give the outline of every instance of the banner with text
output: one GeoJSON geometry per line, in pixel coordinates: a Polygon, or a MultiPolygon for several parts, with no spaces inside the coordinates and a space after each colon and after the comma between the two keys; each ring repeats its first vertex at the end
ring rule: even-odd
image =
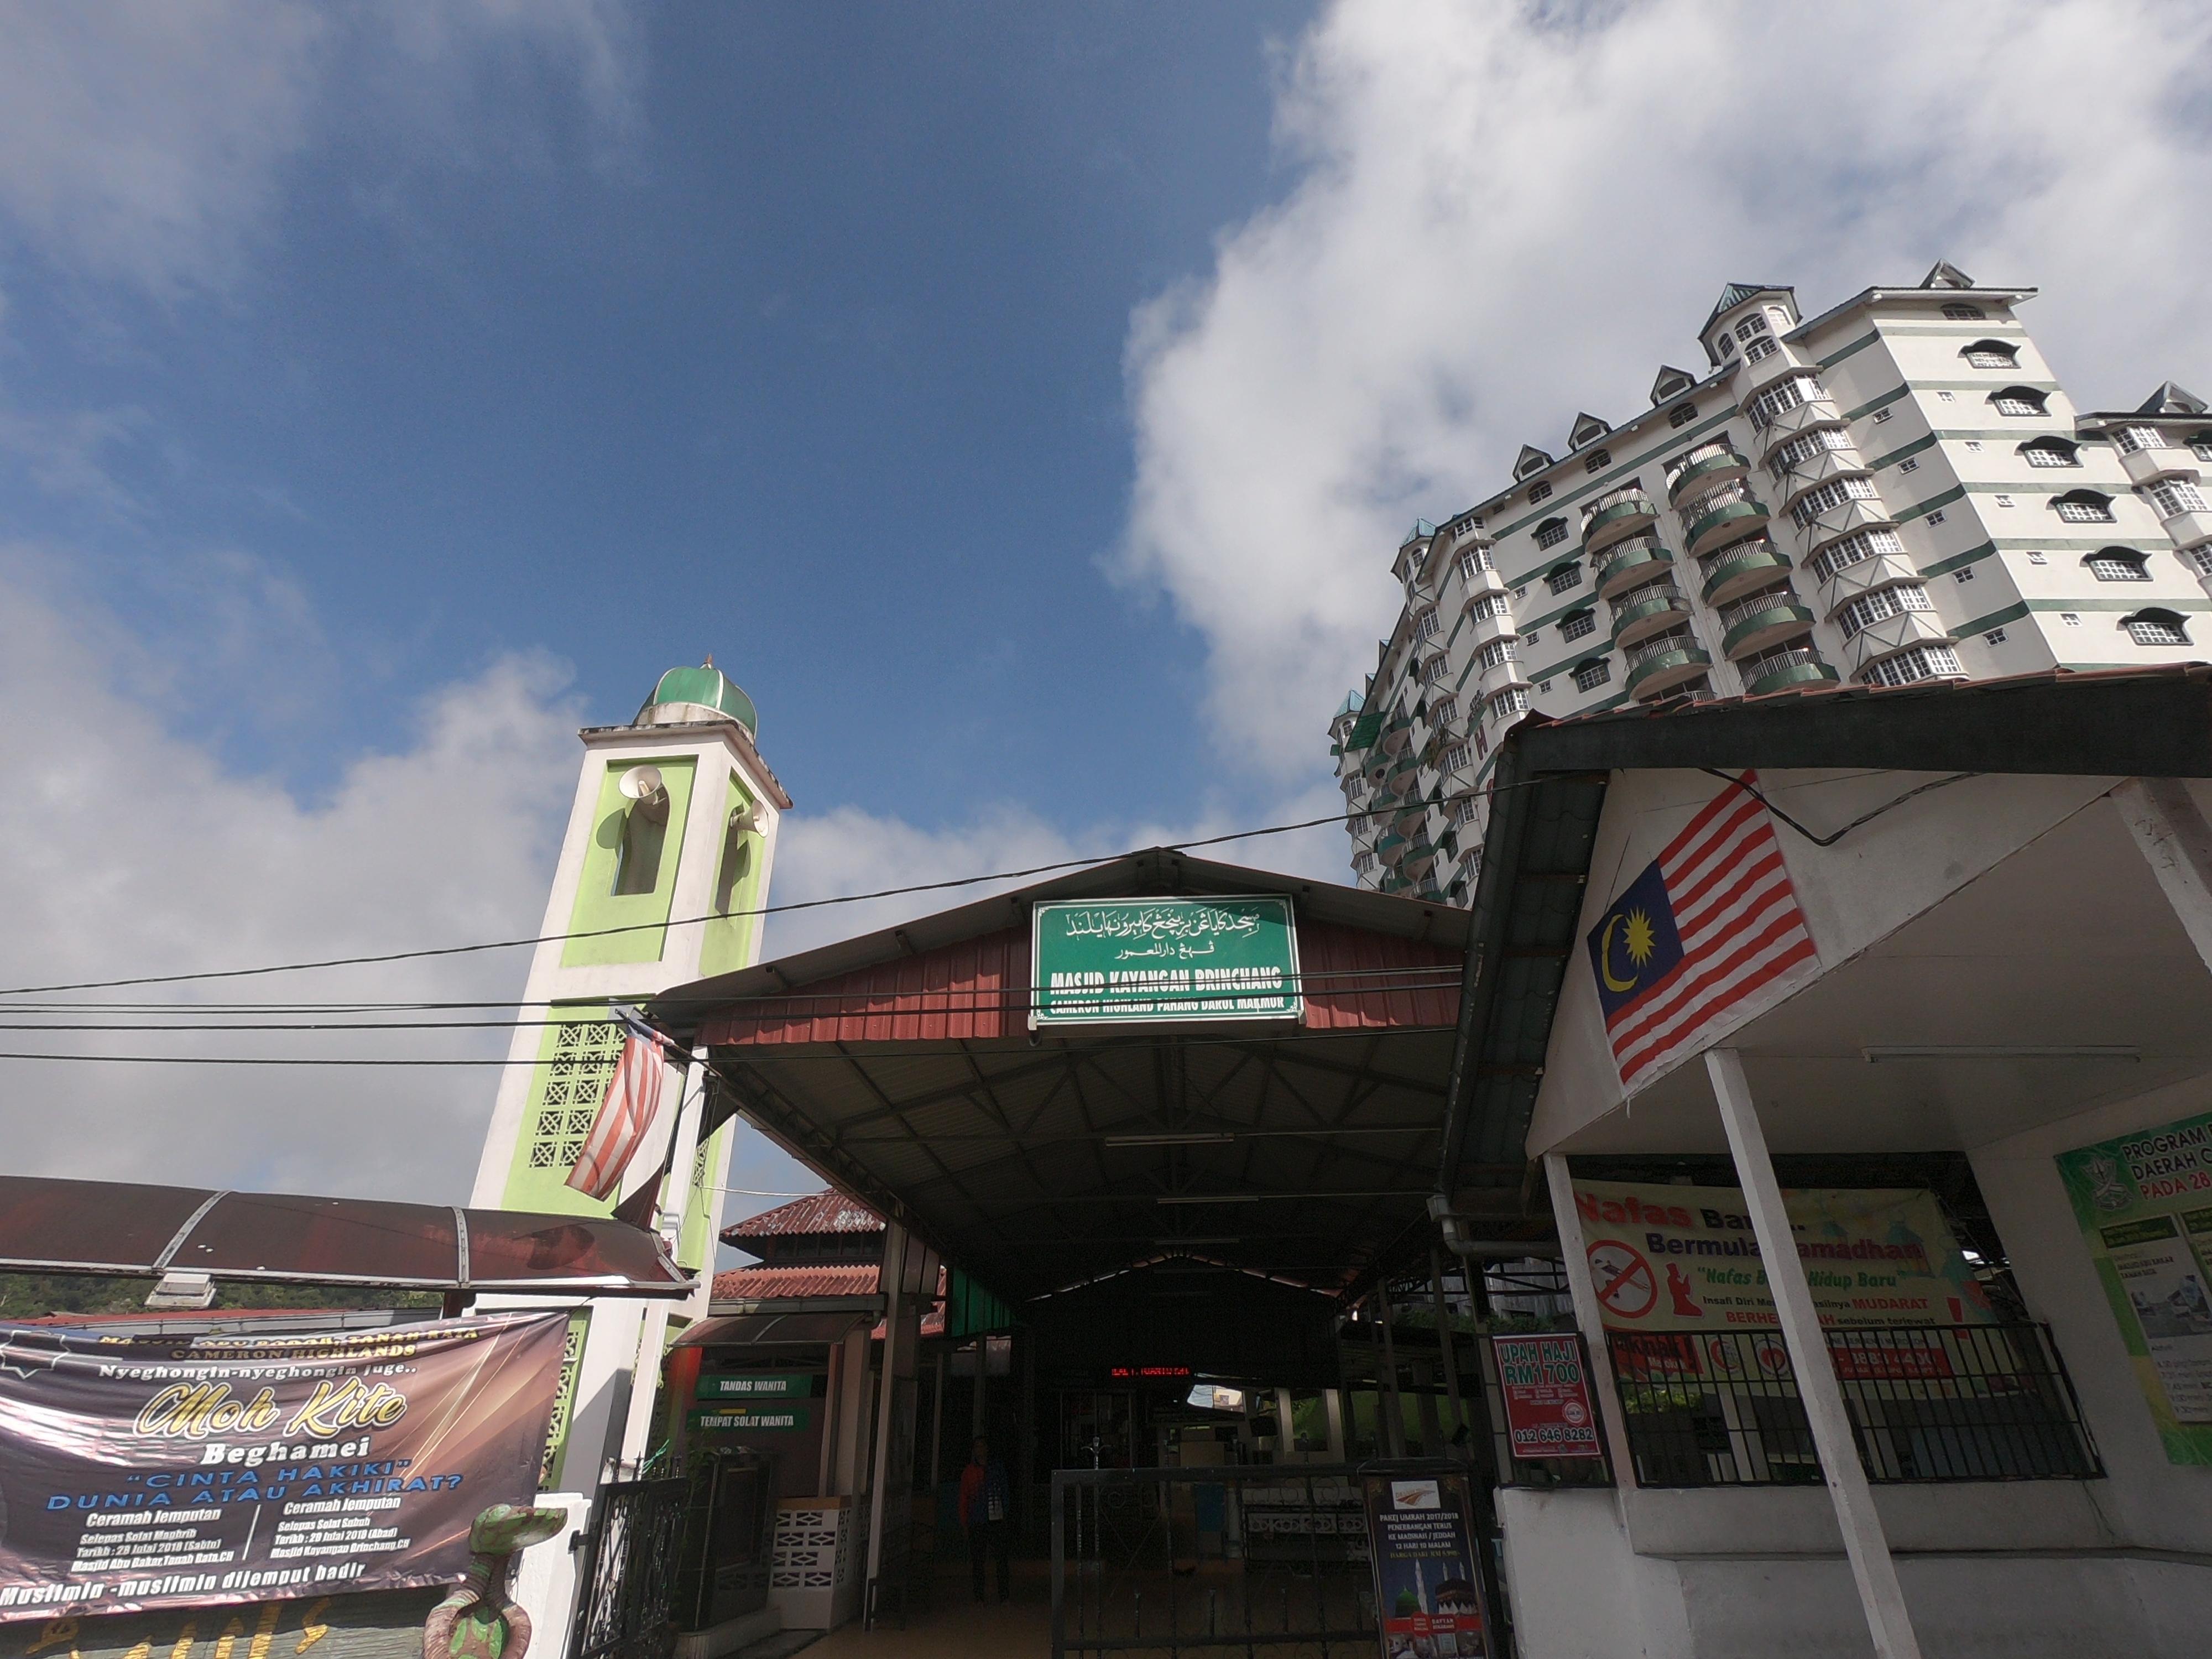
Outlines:
{"type": "Polygon", "coordinates": [[[486,1506],[532,1502],[560,1379],[566,1314],[506,1315],[333,1333],[112,1338],[83,1328],[0,1327],[0,1621],[234,1602],[453,1583],[468,1569],[470,1522],[486,1506]]]}
{"type": "MultiPolygon", "coordinates": [[[[1687,1334],[1779,1325],[1756,1237],[1739,1188],[1577,1181],[1572,1184],[1601,1316],[1608,1329],[1687,1334]]],[[[1784,1202],[1816,1308],[1824,1325],[1840,1327],[1937,1326],[1993,1322],[1996,1316],[1932,1193],[1923,1189],[1802,1189],[1785,1191],[1784,1202]]],[[[1653,1350],[1690,1356],[1696,1344],[1669,1341],[1653,1350]]]]}
{"type": "Polygon", "coordinates": [[[1202,1020],[1296,1019],[1303,1016],[1293,909],[1289,897],[1267,896],[1125,899],[1037,903],[1033,908],[1033,979],[1030,1025],[1202,1020]]]}
{"type": "Polygon", "coordinates": [[[2195,1116],[2057,1155],[2058,1168],[2168,1457],[2176,1465],[2212,1465],[2212,1115],[2195,1116]]]}

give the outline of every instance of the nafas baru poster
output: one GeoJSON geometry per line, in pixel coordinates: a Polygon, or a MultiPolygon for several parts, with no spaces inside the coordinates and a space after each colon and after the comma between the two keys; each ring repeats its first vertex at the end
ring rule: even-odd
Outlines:
{"type": "MultiPolygon", "coordinates": [[[[1602,1322],[1614,1330],[1689,1333],[1778,1327],[1778,1321],[1756,1235],[1739,1188],[1577,1181],[1572,1186],[1602,1322]]],[[[1996,1316],[1932,1193],[1923,1189],[1804,1188],[1784,1192],[1784,1203],[1816,1309],[1824,1325],[1844,1327],[1937,1326],[1991,1322],[1996,1316]]]]}
{"type": "Polygon", "coordinates": [[[2058,1154],[2057,1164],[2167,1456],[2176,1465],[2212,1465],[2212,1114],[2185,1119],[2058,1154]]]}
{"type": "Polygon", "coordinates": [[[532,1502],[560,1375],[566,1315],[504,1315],[330,1333],[115,1338],[82,1328],[0,1327],[0,1621],[251,1601],[453,1583],[468,1570],[470,1522],[489,1505],[532,1502]]]}

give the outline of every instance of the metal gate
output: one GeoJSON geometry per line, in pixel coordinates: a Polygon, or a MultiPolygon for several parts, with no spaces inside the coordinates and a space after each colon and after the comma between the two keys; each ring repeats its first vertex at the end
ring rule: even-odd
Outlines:
{"type": "Polygon", "coordinates": [[[585,1547],[574,1630],[568,1650],[572,1659],[666,1659],[675,1647],[672,1604],[688,1481],[677,1479],[614,1483],[600,1487],[585,1547]]]}

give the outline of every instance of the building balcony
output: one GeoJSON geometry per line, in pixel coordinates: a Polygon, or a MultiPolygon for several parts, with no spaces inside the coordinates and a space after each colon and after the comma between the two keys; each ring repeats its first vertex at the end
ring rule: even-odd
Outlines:
{"type": "Polygon", "coordinates": [[[1650,698],[1706,673],[1711,665],[1711,654],[1686,634],[1658,635],[1627,650],[1628,669],[1626,689],[1631,696],[1650,698]]]}
{"type": "Polygon", "coordinates": [[[1822,398],[1811,400],[1778,415],[1759,435],[1761,461],[1782,443],[1799,434],[1825,426],[1841,427],[1847,425],[1838,406],[1831,398],[1822,398]]]}
{"type": "Polygon", "coordinates": [[[1790,637],[1805,633],[1816,619],[1811,611],[1797,602],[1795,594],[1786,587],[1756,594],[1720,610],[1719,619],[1726,630],[1722,643],[1723,655],[1733,662],[1752,657],[1790,637]]]}
{"type": "Polygon", "coordinates": [[[1690,612],[1687,597],[1670,580],[1663,580],[1632,589],[1611,601],[1613,644],[1622,648],[1687,620],[1690,612]]]}
{"type": "Polygon", "coordinates": [[[1586,554],[1593,556],[1635,532],[1650,529],[1657,520],[1657,505],[1640,492],[1600,507],[1584,522],[1583,544],[1586,554]]]}
{"type": "Polygon", "coordinates": [[[1778,574],[1790,571],[1791,562],[1765,536],[1759,536],[1724,548],[1700,562],[1704,580],[1700,596],[1708,605],[1719,606],[1772,581],[1778,574]]]}
{"type": "Polygon", "coordinates": [[[1825,608],[1831,615],[1851,599],[1875,590],[1902,582],[1918,583],[1924,581],[1923,574],[1909,559],[1899,554],[1884,554],[1856,562],[1835,572],[1820,587],[1820,593],[1825,608]]]}
{"type": "Polygon", "coordinates": [[[1507,594],[1510,590],[1495,568],[1486,568],[1468,574],[1463,580],[1465,593],[1463,605],[1472,605],[1486,596],[1507,594]]]}
{"type": "Polygon", "coordinates": [[[2178,548],[2186,549],[2197,547],[2212,542],[2212,512],[2192,511],[2177,514],[2160,520],[2178,548]]]}
{"type": "Polygon", "coordinates": [[[1495,614],[1469,620],[1467,635],[1469,648],[1478,649],[1484,644],[1500,639],[1516,636],[1517,629],[1510,610],[1501,610],[1495,614]]]}
{"type": "Polygon", "coordinates": [[[1896,522],[1881,501],[1854,498],[1818,516],[1802,528],[1808,553],[1815,552],[1834,542],[1865,528],[1894,528],[1896,522]]]}
{"type": "Polygon", "coordinates": [[[1685,496],[1697,494],[1699,489],[1746,476],[1751,465],[1746,458],[1731,448],[1723,448],[1721,452],[1689,463],[1674,474],[1667,485],[1669,507],[1679,504],[1685,496]]]}
{"type": "Polygon", "coordinates": [[[1870,471],[1854,449],[1819,451],[1784,471],[1776,480],[1780,496],[1776,504],[1778,512],[1786,512],[1806,492],[1835,478],[1849,475],[1870,476],[1870,471]]]}
{"type": "Polygon", "coordinates": [[[1521,663],[1509,659],[1492,666],[1482,668],[1478,676],[1479,694],[1486,698],[1501,690],[1517,685],[1526,685],[1533,683],[1521,663]]]}
{"type": "Polygon", "coordinates": [[[2121,456],[2122,465],[2130,483],[2139,488],[2157,482],[2177,478],[2197,478],[2199,475],[2197,460],[2192,450],[2183,447],[2161,447],[2124,451],[2121,456]]]}
{"type": "Polygon", "coordinates": [[[1379,745],[1386,754],[1393,756],[1402,754],[1411,741],[1412,724],[1409,717],[1401,714],[1393,716],[1384,722],[1379,738],[1379,745]]]}
{"type": "Polygon", "coordinates": [[[1646,537],[1617,544],[1596,573],[1595,588],[1600,597],[1609,599],[1662,573],[1674,563],[1672,553],[1655,538],[1646,537]]]}
{"type": "Polygon", "coordinates": [[[1696,514],[1686,525],[1686,544],[1692,558],[1765,525],[1770,515],[1765,507],[1747,494],[1737,499],[1723,501],[1696,514]]]}
{"type": "Polygon", "coordinates": [[[1798,685],[1838,681],[1838,671],[1824,663],[1809,646],[1769,653],[1739,665],[1747,696],[1763,696],[1798,685]]]}
{"type": "Polygon", "coordinates": [[[1377,839],[1375,849],[1377,858],[1395,871],[1403,859],[1409,843],[1406,836],[1390,831],[1377,839]]]}
{"type": "Polygon", "coordinates": [[[1863,678],[1867,668],[1875,662],[1920,645],[1952,645],[1955,642],[1932,611],[1910,611],[1869,623],[1850,637],[1846,647],[1847,661],[1854,676],[1863,678]]]}

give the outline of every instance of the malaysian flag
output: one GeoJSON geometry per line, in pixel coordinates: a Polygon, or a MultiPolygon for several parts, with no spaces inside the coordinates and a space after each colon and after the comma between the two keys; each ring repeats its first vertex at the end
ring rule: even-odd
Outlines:
{"type": "Polygon", "coordinates": [[[626,1021],[629,1031],[585,1143],[565,1184],[596,1200],[605,1200],[617,1191],[623,1174],[649,1130],[658,1109],[665,1063],[659,1043],[649,1033],[626,1021]]]}
{"type": "Polygon", "coordinates": [[[1587,938],[1608,1036],[1623,1083],[1631,1091],[1710,1037],[1720,1023],[1739,1024],[1818,969],[1816,951],[1796,902],[1769,814],[1750,788],[1756,776],[1748,771],[1706,805],[1613,903],[1587,938]]]}

